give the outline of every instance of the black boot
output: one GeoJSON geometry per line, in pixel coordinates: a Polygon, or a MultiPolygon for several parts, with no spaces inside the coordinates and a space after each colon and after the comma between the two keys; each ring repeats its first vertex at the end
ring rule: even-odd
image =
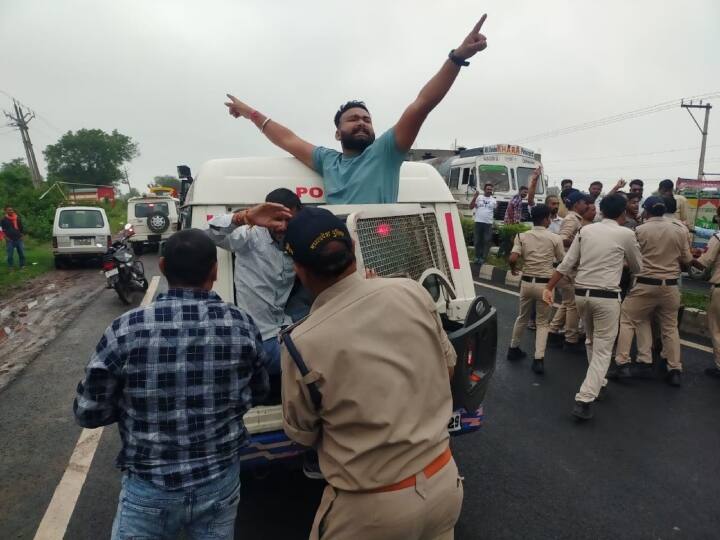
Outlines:
{"type": "Polygon", "coordinates": [[[706,375],[711,377],[720,379],[720,369],[716,367],[710,367],[712,368],[707,368],[703,371],[706,375]]]}
{"type": "Polygon", "coordinates": [[[534,373],[539,374],[544,374],[544,358],[540,358],[538,359],[534,359],[531,368],[534,373]]]}
{"type": "Polygon", "coordinates": [[[509,347],[507,355],[507,359],[512,361],[524,359],[528,355],[518,347],[509,347]]]}
{"type": "Polygon", "coordinates": [[[676,369],[670,369],[667,374],[667,379],[668,384],[674,387],[681,387],[681,371],[676,369]]]}
{"type": "Polygon", "coordinates": [[[592,419],[593,415],[591,407],[591,403],[576,401],[572,413],[576,418],[583,420],[587,420],[592,419]]]}
{"type": "Polygon", "coordinates": [[[585,346],[583,342],[571,342],[565,341],[563,349],[568,352],[580,354],[584,354],[586,351],[585,346]]]}

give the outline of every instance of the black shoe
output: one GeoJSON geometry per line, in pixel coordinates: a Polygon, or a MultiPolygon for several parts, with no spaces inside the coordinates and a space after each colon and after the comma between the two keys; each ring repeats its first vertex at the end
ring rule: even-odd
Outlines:
{"type": "Polygon", "coordinates": [[[574,343],[572,342],[565,341],[563,348],[565,351],[573,353],[584,354],[586,351],[584,343],[578,341],[574,343]]]}
{"type": "Polygon", "coordinates": [[[674,369],[668,370],[666,381],[667,380],[668,384],[674,387],[681,387],[681,371],[674,369]]]}
{"type": "Polygon", "coordinates": [[[304,475],[308,478],[318,480],[324,480],[324,476],[320,469],[317,453],[313,450],[307,450],[303,456],[303,463],[302,468],[304,475]]]}
{"type": "Polygon", "coordinates": [[[633,365],[630,369],[631,376],[637,378],[651,378],[654,376],[652,364],[649,364],[640,362],[633,365]]]}
{"type": "Polygon", "coordinates": [[[596,401],[601,401],[605,400],[608,396],[608,393],[607,386],[603,386],[599,392],[597,398],[596,396],[596,401]]]}
{"type": "Polygon", "coordinates": [[[708,376],[716,378],[720,378],[720,369],[716,367],[713,367],[709,368],[705,368],[704,373],[708,376]]]}
{"type": "Polygon", "coordinates": [[[534,373],[539,374],[544,374],[544,360],[545,359],[542,358],[538,359],[534,359],[531,368],[534,373]]]}
{"type": "Polygon", "coordinates": [[[574,407],[572,411],[572,415],[579,419],[583,420],[587,420],[592,419],[593,415],[591,407],[591,403],[576,401],[574,407]]]}
{"type": "Polygon", "coordinates": [[[562,334],[554,332],[548,332],[547,345],[551,347],[562,347],[564,341],[564,337],[562,334]]]}
{"type": "Polygon", "coordinates": [[[536,321],[532,320],[527,323],[527,329],[530,330],[535,331],[537,327],[536,326],[536,321]]]}
{"type": "Polygon", "coordinates": [[[507,359],[511,361],[524,359],[528,355],[518,347],[509,347],[507,355],[507,359]]]}
{"type": "Polygon", "coordinates": [[[630,370],[630,364],[618,364],[613,362],[608,370],[606,377],[613,380],[631,378],[632,374],[630,370]]]}

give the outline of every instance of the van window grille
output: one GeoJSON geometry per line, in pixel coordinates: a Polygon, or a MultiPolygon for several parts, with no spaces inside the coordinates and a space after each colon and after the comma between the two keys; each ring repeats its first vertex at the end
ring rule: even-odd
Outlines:
{"type": "Polygon", "coordinates": [[[435,268],[444,274],[452,285],[453,283],[443,241],[434,214],[413,214],[413,215],[361,218],[356,221],[356,231],[365,268],[373,268],[380,276],[403,275],[418,281],[425,269],[435,268]]]}

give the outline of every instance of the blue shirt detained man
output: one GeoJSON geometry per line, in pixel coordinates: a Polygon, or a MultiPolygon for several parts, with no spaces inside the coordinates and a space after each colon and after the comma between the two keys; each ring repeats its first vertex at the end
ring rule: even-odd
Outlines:
{"type": "Polygon", "coordinates": [[[216,247],[203,231],[188,228],[173,235],[167,242],[159,265],[171,288],[151,304],[128,311],[110,324],[91,356],[83,380],[79,383],[74,404],[75,419],[82,427],[93,428],[117,422],[123,444],[116,464],[123,470],[122,487],[112,533],[112,540],[130,538],[176,538],[182,528],[189,539],[209,538],[232,539],[240,489],[239,452],[249,439],[242,417],[250,407],[267,393],[269,385],[260,335],[251,317],[240,309],[224,302],[211,289],[217,274],[216,247]]]}
{"type": "Polygon", "coordinates": [[[465,38],[459,47],[453,49],[439,71],[422,89],[414,102],[407,107],[396,124],[376,140],[371,116],[365,103],[361,101],[350,101],[341,106],[335,115],[335,139],[341,143],[342,152],[314,145],[302,139],[290,130],[229,94],[225,104],[234,118],[243,117],[252,121],[271,142],[294,156],[300,161],[320,174],[324,179],[326,202],[332,204],[395,203],[398,199],[400,166],[415,140],[421,127],[428,115],[440,102],[450,89],[462,66],[470,65],[466,60],[487,47],[486,37],[479,32],[486,18],[484,14],[470,33],[465,38]]]}

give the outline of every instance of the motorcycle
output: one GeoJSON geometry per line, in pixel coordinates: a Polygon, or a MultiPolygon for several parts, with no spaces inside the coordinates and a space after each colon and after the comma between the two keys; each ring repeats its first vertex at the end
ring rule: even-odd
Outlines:
{"type": "Polygon", "coordinates": [[[146,291],[148,287],[148,281],[145,276],[143,262],[134,260],[134,255],[128,241],[130,237],[134,235],[134,230],[130,224],[126,224],[120,238],[114,242],[103,257],[103,268],[107,281],[107,288],[115,289],[121,301],[127,305],[131,303],[131,296],[134,291],[146,291]]]}

